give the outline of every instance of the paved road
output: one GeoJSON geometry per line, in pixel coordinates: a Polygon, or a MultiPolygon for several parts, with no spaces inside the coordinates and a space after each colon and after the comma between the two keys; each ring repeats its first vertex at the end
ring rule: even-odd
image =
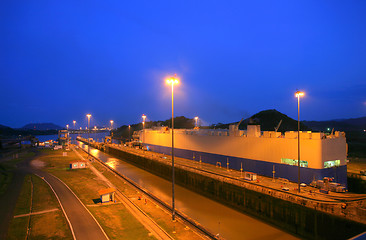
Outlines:
{"type": "Polygon", "coordinates": [[[42,171],[38,169],[32,169],[31,171],[36,174],[44,178],[52,187],[57,195],[66,214],[68,218],[71,223],[74,233],[76,240],[99,240],[108,239],[101,228],[96,221],[92,216],[86,209],[80,201],[66,185],[57,178],[50,174],[42,171]]]}

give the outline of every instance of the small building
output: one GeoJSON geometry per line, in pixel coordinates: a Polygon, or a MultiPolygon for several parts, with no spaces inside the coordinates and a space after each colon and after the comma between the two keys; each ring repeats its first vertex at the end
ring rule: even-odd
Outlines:
{"type": "Polygon", "coordinates": [[[115,193],[116,189],[112,188],[106,188],[108,189],[103,189],[97,192],[99,193],[101,202],[104,203],[112,201],[113,203],[115,200],[115,193]]]}
{"type": "Polygon", "coordinates": [[[75,162],[70,162],[70,169],[79,169],[86,168],[86,161],[73,161],[75,162]]]}
{"type": "Polygon", "coordinates": [[[254,181],[258,180],[257,179],[257,175],[256,173],[248,172],[243,173],[245,174],[245,180],[254,181]]]}
{"type": "Polygon", "coordinates": [[[68,146],[70,143],[70,138],[68,130],[59,130],[58,133],[58,140],[60,145],[64,146],[68,146]]]}

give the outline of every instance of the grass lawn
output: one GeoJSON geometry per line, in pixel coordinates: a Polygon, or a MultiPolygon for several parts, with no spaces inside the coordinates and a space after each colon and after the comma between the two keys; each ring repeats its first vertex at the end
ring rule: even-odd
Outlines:
{"type": "Polygon", "coordinates": [[[9,184],[12,180],[13,174],[13,170],[16,164],[28,158],[33,157],[36,153],[24,151],[26,152],[21,152],[16,154],[18,154],[18,158],[10,159],[6,161],[0,162],[0,195],[4,194],[6,191],[9,184]]]}
{"type": "Polygon", "coordinates": [[[30,212],[31,202],[31,186],[32,188],[31,179],[33,184],[33,199],[32,212],[35,212],[57,208],[59,209],[58,211],[50,212],[37,215],[27,216],[15,218],[12,221],[8,233],[8,239],[25,239],[27,233],[28,223],[30,220],[30,230],[29,235],[30,239],[72,239],[72,235],[66,219],[63,214],[56,198],[49,186],[40,178],[34,175],[27,175],[24,180],[24,182],[14,211],[14,215],[27,214],[30,212]]]}
{"type": "Polygon", "coordinates": [[[143,225],[138,222],[122,204],[115,205],[106,205],[98,207],[89,207],[89,209],[103,227],[107,234],[111,239],[155,239],[153,236],[149,236],[149,231],[146,230],[143,225]]]}

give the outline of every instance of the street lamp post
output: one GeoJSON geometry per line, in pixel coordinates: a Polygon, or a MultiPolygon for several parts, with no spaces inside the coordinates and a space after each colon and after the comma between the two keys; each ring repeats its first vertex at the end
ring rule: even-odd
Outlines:
{"type": "Polygon", "coordinates": [[[114,121],[112,120],[110,120],[111,126],[111,137],[113,137],[113,131],[112,133],[113,129],[113,125],[114,121]]]}
{"type": "Polygon", "coordinates": [[[175,218],[175,187],[174,189],[175,181],[174,160],[174,84],[178,84],[179,83],[178,79],[174,76],[166,80],[167,85],[168,84],[171,84],[172,90],[172,219],[174,222],[175,218]]]}
{"type": "Polygon", "coordinates": [[[90,123],[91,114],[88,114],[86,115],[88,119],[88,158],[89,160],[90,150],[90,144],[89,139],[90,125],[89,127],[90,123]]]}
{"type": "Polygon", "coordinates": [[[143,123],[142,121],[143,129],[143,144],[145,141],[145,133],[144,128],[145,130],[145,125],[146,115],[144,114],[142,115],[143,123]]]}
{"type": "Polygon", "coordinates": [[[193,119],[195,119],[195,127],[198,127],[198,116],[197,116],[193,119]]]}
{"type": "Polygon", "coordinates": [[[296,98],[297,96],[298,104],[298,191],[300,194],[300,97],[303,96],[304,96],[304,92],[298,91],[296,91],[295,94],[296,98]]]}
{"type": "MultiPolygon", "coordinates": [[[[76,127],[75,129],[76,122],[77,121],[73,120],[73,125],[74,129],[73,127],[74,137],[75,135],[76,127]]],[[[75,140],[75,145],[76,143],[76,138],[75,140]]]]}
{"type": "Polygon", "coordinates": [[[130,130],[131,126],[129,124],[128,129],[129,133],[128,138],[129,136],[128,142],[130,142],[130,130]]]}

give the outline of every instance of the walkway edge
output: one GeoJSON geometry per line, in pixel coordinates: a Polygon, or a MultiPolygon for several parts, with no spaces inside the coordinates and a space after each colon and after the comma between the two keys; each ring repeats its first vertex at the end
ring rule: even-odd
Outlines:
{"type": "Polygon", "coordinates": [[[67,185],[61,180],[57,177],[49,173],[51,175],[57,179],[67,187],[70,191],[76,198],[92,217],[97,224],[100,228],[104,235],[105,235],[106,239],[110,240],[108,236],[107,235],[104,230],[96,219],[93,215],[88,209],[77,196],[70,188],[68,185],[67,185]]]}
{"type": "Polygon", "coordinates": [[[71,231],[72,233],[73,239],[76,240],[76,237],[71,223],[64,209],[58,196],[51,185],[50,184],[45,178],[38,175],[39,174],[33,173],[47,183],[55,195],[59,203],[68,223],[71,231]]]}

